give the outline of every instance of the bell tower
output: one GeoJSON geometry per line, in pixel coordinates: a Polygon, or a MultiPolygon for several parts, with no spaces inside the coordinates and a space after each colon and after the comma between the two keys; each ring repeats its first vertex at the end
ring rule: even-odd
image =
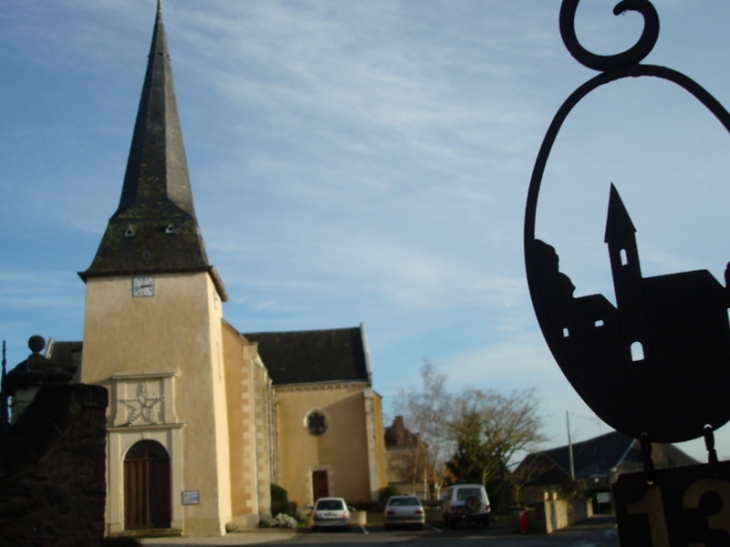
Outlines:
{"type": "Polygon", "coordinates": [[[215,268],[209,264],[194,208],[175,96],[161,6],[158,0],[153,36],[119,204],[111,218],[90,267],[79,274],[86,285],[84,335],[81,382],[106,386],[110,391],[107,487],[107,534],[135,528],[169,528],[190,535],[222,535],[231,515],[230,473],[225,380],[222,351],[222,302],[228,298],[215,268]],[[150,453],[169,470],[160,473],[138,474],[140,456],[150,453]],[[166,509],[149,518],[144,505],[166,509]]]}

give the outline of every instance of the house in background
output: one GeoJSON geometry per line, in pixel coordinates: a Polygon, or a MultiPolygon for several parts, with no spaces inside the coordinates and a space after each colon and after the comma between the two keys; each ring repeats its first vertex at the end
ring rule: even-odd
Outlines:
{"type": "Polygon", "coordinates": [[[390,426],[385,428],[385,448],[387,467],[387,477],[388,485],[397,488],[401,494],[410,494],[415,495],[422,499],[428,499],[428,485],[424,483],[424,465],[427,447],[416,433],[413,433],[405,427],[403,416],[397,415],[390,426]]]}
{"type": "MultiPolygon", "coordinates": [[[[642,471],[644,467],[643,453],[640,440],[615,431],[584,441],[572,444],[572,456],[575,479],[584,480],[588,490],[594,493],[600,504],[611,502],[610,489],[619,474],[642,471]]],[[[564,446],[528,455],[514,471],[517,481],[523,485],[515,495],[515,500],[519,503],[534,503],[542,500],[544,491],[559,491],[572,480],[571,463],[571,445],[564,446]]],[[[652,444],[652,458],[657,469],[693,465],[699,463],[672,444],[652,444]]]]}

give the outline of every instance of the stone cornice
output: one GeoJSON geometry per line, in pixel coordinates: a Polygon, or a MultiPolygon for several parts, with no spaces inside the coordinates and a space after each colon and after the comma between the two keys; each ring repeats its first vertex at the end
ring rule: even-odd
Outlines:
{"type": "Polygon", "coordinates": [[[355,381],[351,382],[318,382],[302,384],[293,384],[277,385],[273,386],[275,392],[287,392],[310,391],[316,391],[342,389],[362,388],[365,389],[370,387],[368,382],[362,381],[355,381]]]}

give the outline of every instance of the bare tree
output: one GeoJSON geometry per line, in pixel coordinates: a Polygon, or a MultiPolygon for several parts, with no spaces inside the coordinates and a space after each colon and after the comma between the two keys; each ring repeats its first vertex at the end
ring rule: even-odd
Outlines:
{"type": "Polygon", "coordinates": [[[396,411],[404,417],[404,422],[411,431],[418,434],[421,443],[412,443],[409,456],[413,471],[413,481],[423,481],[425,491],[437,498],[447,472],[446,462],[451,456],[454,445],[447,426],[450,414],[452,396],[445,390],[446,376],[433,364],[425,358],[421,370],[421,385],[417,388],[400,389],[396,405],[396,411]]]}
{"type": "Polygon", "coordinates": [[[475,479],[484,484],[497,478],[502,485],[502,496],[506,492],[508,465],[518,454],[530,452],[536,449],[547,438],[541,433],[542,421],[538,411],[538,401],[534,387],[522,390],[515,390],[508,394],[493,390],[469,389],[452,400],[452,418],[448,425],[452,436],[457,444],[457,449],[449,465],[451,471],[458,477],[475,479]]]}
{"type": "Polygon", "coordinates": [[[505,493],[508,482],[508,465],[517,455],[535,450],[546,438],[541,432],[542,421],[538,413],[538,401],[534,387],[505,394],[495,390],[468,389],[454,395],[446,390],[446,375],[426,358],[421,370],[421,386],[400,390],[395,407],[409,430],[417,434],[420,441],[411,443],[402,459],[411,469],[410,475],[414,488],[416,482],[423,481],[425,491],[438,495],[446,477],[450,475],[458,479],[471,480],[485,484],[490,480],[499,479],[505,493]]]}

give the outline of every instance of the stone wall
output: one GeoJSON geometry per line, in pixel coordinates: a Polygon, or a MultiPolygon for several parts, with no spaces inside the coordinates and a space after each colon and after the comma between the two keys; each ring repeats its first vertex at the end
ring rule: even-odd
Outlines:
{"type": "Polygon", "coordinates": [[[587,519],[593,516],[593,508],[591,500],[575,500],[571,501],[556,499],[552,496],[547,496],[548,499],[538,505],[535,512],[536,520],[533,527],[532,520],[530,524],[531,531],[535,531],[539,533],[550,533],[587,519]]]}
{"type": "Polygon", "coordinates": [[[101,387],[76,384],[47,386],[41,389],[33,402],[6,433],[0,439],[0,545],[19,547],[98,547],[103,540],[106,487],[105,482],[105,459],[107,390],[101,387]]]}

